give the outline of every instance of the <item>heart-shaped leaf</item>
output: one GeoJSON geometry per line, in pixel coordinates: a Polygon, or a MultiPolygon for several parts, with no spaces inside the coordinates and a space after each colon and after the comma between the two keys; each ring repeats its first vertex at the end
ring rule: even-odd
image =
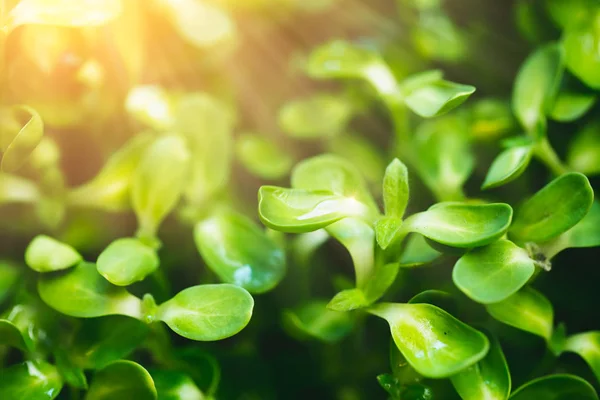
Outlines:
{"type": "Polygon", "coordinates": [[[0,398],[5,399],[52,400],[58,396],[63,386],[63,382],[58,372],[54,366],[42,361],[28,361],[3,369],[0,375],[0,398]]]}
{"type": "Polygon", "coordinates": [[[512,216],[512,208],[504,203],[484,204],[440,203],[426,211],[412,215],[404,221],[405,230],[412,232],[416,232],[435,242],[452,247],[465,248],[483,246],[500,238],[507,230],[510,224],[512,216]]]}
{"type": "Polygon", "coordinates": [[[159,259],[155,251],[136,238],[121,238],[114,241],[98,256],[97,263],[98,272],[106,279],[113,284],[119,286],[126,286],[141,280],[155,271],[159,265],[159,259]]]}
{"type": "Polygon", "coordinates": [[[345,130],[352,115],[353,110],[351,105],[344,97],[327,94],[318,94],[311,97],[297,100],[286,103],[279,111],[279,125],[284,132],[290,136],[299,139],[316,139],[333,137],[341,133],[345,130]]]}
{"type": "Polygon", "coordinates": [[[149,330],[147,325],[138,320],[123,316],[108,316],[100,318],[85,319],[77,332],[69,348],[69,355],[73,363],[83,369],[101,369],[113,362],[126,357],[140,345],[146,337],[149,330]]]}
{"type": "Polygon", "coordinates": [[[405,358],[415,370],[424,376],[432,378],[438,378],[449,377],[481,360],[487,354],[489,347],[489,342],[485,335],[458,320],[440,308],[429,304],[406,304],[380,303],[368,309],[368,312],[384,319],[389,323],[394,341],[405,358]]]}
{"type": "Polygon", "coordinates": [[[147,400],[157,400],[157,392],[152,378],[148,371],[140,365],[132,361],[121,360],[112,363],[95,373],[91,384],[86,396],[86,400],[132,399],[147,400]]]}
{"type": "Polygon", "coordinates": [[[172,135],[160,137],[149,146],[142,157],[134,175],[131,188],[132,204],[138,220],[138,237],[154,239],[158,227],[162,221],[178,202],[183,191],[187,178],[190,155],[185,142],[181,137],[172,135]]]}
{"type": "Polygon", "coordinates": [[[258,177],[264,179],[278,179],[284,177],[291,169],[293,160],[289,154],[274,143],[261,135],[247,133],[242,135],[238,136],[236,144],[236,152],[239,160],[249,172],[258,177]]]}
{"type": "Polygon", "coordinates": [[[377,205],[368,189],[361,173],[355,166],[348,161],[340,157],[329,154],[323,154],[302,161],[295,166],[292,172],[291,179],[291,186],[296,189],[317,190],[323,190],[330,191],[337,195],[355,199],[369,208],[370,216],[375,219],[379,214],[377,205]]]}
{"type": "Polygon", "coordinates": [[[38,281],[38,292],[43,301],[51,307],[64,314],[75,317],[87,318],[118,314],[126,315],[136,318],[141,318],[141,300],[129,293],[124,288],[112,285],[99,274],[94,264],[83,262],[72,269],[54,274],[43,274],[38,281]]]}
{"type": "Polygon", "coordinates": [[[418,87],[414,87],[409,93],[405,93],[404,102],[410,109],[421,117],[428,118],[439,116],[444,114],[464,103],[475,91],[475,87],[469,85],[459,84],[444,80],[439,80],[426,83],[418,87]]]}
{"type": "Polygon", "coordinates": [[[514,220],[509,233],[511,237],[520,242],[545,242],[567,231],[583,219],[590,209],[593,202],[594,194],[589,182],[585,175],[578,173],[567,173],[555,179],[522,204],[516,211],[514,220]]]}
{"type": "Polygon", "coordinates": [[[4,172],[13,172],[19,169],[27,160],[30,155],[40,142],[43,136],[44,126],[40,115],[33,109],[27,106],[13,106],[7,110],[3,110],[0,114],[0,124],[2,131],[0,138],[0,145],[3,152],[0,168],[4,172]]]}
{"type": "Polygon", "coordinates": [[[189,339],[201,341],[213,341],[223,339],[234,335],[242,330],[250,320],[254,304],[253,298],[245,289],[229,284],[210,284],[190,287],[178,293],[171,299],[159,306],[155,318],[164,322],[176,333],[189,339]]]}
{"type": "Polygon", "coordinates": [[[507,400],[511,390],[511,378],[507,363],[499,343],[497,339],[488,334],[490,342],[490,348],[488,353],[482,360],[451,377],[452,384],[463,400],[507,400]]]}
{"type": "Polygon", "coordinates": [[[534,132],[544,123],[546,113],[551,110],[563,73],[563,62],[561,48],[556,44],[548,44],[538,49],[527,58],[520,68],[513,87],[512,101],[513,111],[522,125],[529,132],[534,132]]]}
{"type": "Polygon", "coordinates": [[[595,3],[586,13],[584,17],[571,24],[565,29],[562,39],[562,46],[564,50],[565,63],[570,72],[590,87],[596,89],[600,89],[600,62],[597,49],[588,45],[591,43],[597,43],[600,37],[597,27],[597,21],[600,14],[600,10],[595,3]]]}
{"type": "Polygon", "coordinates": [[[332,192],[321,190],[289,189],[272,186],[262,186],[259,190],[259,215],[262,222],[269,228],[283,232],[298,233],[311,232],[327,226],[346,217],[356,216],[361,217],[368,216],[370,211],[366,206],[354,198],[336,195],[332,192]]]}
{"type": "Polygon", "coordinates": [[[350,333],[354,324],[350,314],[332,310],[327,307],[327,301],[314,300],[293,310],[289,310],[285,311],[283,317],[285,326],[289,333],[300,338],[305,337],[315,338],[325,342],[333,343],[341,339],[350,333]]]}
{"type": "Polygon", "coordinates": [[[480,303],[487,304],[502,301],[516,292],[527,283],[535,271],[535,267],[526,250],[519,247],[510,241],[501,239],[489,245],[471,250],[460,258],[454,267],[452,277],[457,287],[472,299],[480,303]]]}
{"type": "Polygon", "coordinates": [[[542,337],[547,340],[550,340],[553,328],[553,310],[552,305],[547,298],[539,292],[528,286],[526,286],[506,299],[500,302],[486,305],[486,308],[492,317],[501,322],[514,327],[542,337]]]}
{"type": "Polygon", "coordinates": [[[575,375],[563,374],[554,374],[535,379],[526,383],[514,391],[510,398],[512,400],[558,400],[567,399],[590,400],[597,400],[598,396],[593,386],[583,379],[575,375]]]}
{"type": "Polygon", "coordinates": [[[573,335],[567,338],[564,348],[564,351],[573,352],[581,356],[588,364],[594,373],[599,382],[600,380],[600,331],[592,331],[573,335]]]}
{"type": "Polygon", "coordinates": [[[178,371],[164,370],[151,370],[151,375],[154,381],[158,395],[159,400],[204,400],[205,398],[203,394],[192,379],[187,375],[178,371]]]}
{"type": "Polygon", "coordinates": [[[490,168],[482,185],[482,190],[490,189],[504,185],[518,178],[526,169],[529,164],[533,152],[531,146],[525,145],[527,146],[517,146],[506,149],[495,158],[490,168]]]}
{"type": "Polygon", "coordinates": [[[273,289],[285,275],[286,268],[285,255],[283,249],[252,221],[244,216],[231,212],[224,212],[205,219],[197,224],[194,231],[194,237],[197,248],[207,265],[225,282],[240,286],[252,293],[261,293],[273,289]]]}
{"type": "Polygon", "coordinates": [[[122,5],[121,0],[88,0],[74,3],[69,0],[21,0],[17,4],[11,11],[8,16],[8,21],[3,21],[5,25],[11,29],[24,24],[51,25],[69,27],[83,27],[103,25],[117,18],[121,13],[122,5]]]}
{"type": "Polygon", "coordinates": [[[44,235],[38,235],[29,244],[25,252],[25,262],[29,267],[38,272],[49,272],[63,270],[71,267],[82,261],[82,257],[74,248],[51,237],[44,235]]]}
{"type": "Polygon", "coordinates": [[[93,206],[112,211],[130,209],[130,190],[135,171],[145,151],[152,141],[153,137],[149,134],[141,134],[134,137],[109,157],[98,174],[88,182],[70,191],[68,195],[68,200],[70,204],[85,206],[93,206]]]}

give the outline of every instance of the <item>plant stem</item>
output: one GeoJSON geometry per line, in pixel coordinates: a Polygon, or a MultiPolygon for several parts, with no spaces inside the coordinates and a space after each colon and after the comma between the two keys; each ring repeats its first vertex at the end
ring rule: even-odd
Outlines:
{"type": "Polygon", "coordinates": [[[550,169],[555,175],[559,176],[570,171],[561,161],[552,147],[546,137],[544,137],[535,144],[534,151],[534,155],[550,169]]]}

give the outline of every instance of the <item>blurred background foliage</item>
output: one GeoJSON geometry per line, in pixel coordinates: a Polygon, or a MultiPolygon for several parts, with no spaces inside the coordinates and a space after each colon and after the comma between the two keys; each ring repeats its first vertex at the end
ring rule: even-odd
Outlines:
{"type": "MultiPolygon", "coordinates": [[[[219,106],[207,112],[228,123],[214,131],[233,138],[226,145],[232,165],[211,164],[206,174],[217,175],[231,167],[229,183],[217,185],[209,202],[230,204],[256,220],[256,191],[264,182],[285,186],[293,163],[320,152],[338,153],[360,167],[374,193],[379,193],[383,170],[402,144],[396,142],[388,113],[370,86],[353,80],[319,81],[306,76],[306,59],[313,48],[334,39],[346,39],[379,52],[399,79],[427,69],[441,68],[449,80],[475,85],[477,91],[466,104],[448,116],[436,119],[446,133],[454,128],[474,158],[474,169],[465,186],[466,195],[475,198],[499,147],[498,140],[522,133],[511,114],[510,99],[516,72],[527,55],[539,45],[560,38],[561,12],[555,12],[551,1],[405,0],[126,0],[117,16],[99,13],[91,20],[51,24],[24,13],[23,22],[9,18],[18,0],[3,0],[0,16],[5,27],[1,35],[0,125],[9,132],[14,104],[25,104],[38,112],[44,124],[44,137],[21,169],[0,178],[0,257],[22,264],[24,251],[33,236],[43,231],[70,244],[91,260],[116,237],[131,236],[137,228],[134,214],[130,210],[108,209],[72,192],[93,178],[122,145],[148,131],[169,131],[169,103],[192,92],[204,93],[219,106]]],[[[212,362],[221,368],[217,399],[332,398],[347,400],[386,397],[375,377],[389,370],[390,338],[384,323],[358,321],[348,336],[336,332],[319,340],[290,334],[284,312],[310,298],[329,299],[351,277],[352,263],[344,248],[332,241],[318,250],[310,262],[289,261],[288,273],[277,289],[255,297],[256,308],[249,326],[238,336],[219,342],[198,344],[173,336],[175,346],[197,366],[196,384],[204,391],[216,380],[212,362]]],[[[567,250],[556,258],[551,273],[541,275],[536,286],[553,302],[556,321],[565,322],[571,332],[597,329],[600,294],[596,288],[600,273],[595,265],[596,249],[567,250]]],[[[160,275],[134,285],[130,291],[141,294],[150,288],[160,301],[191,284],[217,282],[217,276],[206,268],[195,247],[189,221],[207,211],[206,199],[189,200],[161,226],[160,275]]],[[[491,325],[500,335],[515,387],[537,375],[536,366],[547,350],[540,339],[495,322],[474,302],[462,302],[459,315],[491,325]]],[[[403,302],[425,289],[442,289],[464,298],[451,282],[452,257],[422,269],[404,270],[385,298],[403,302]]],[[[534,162],[521,179],[485,195],[514,205],[544,185],[551,177],[545,167],[534,162]]],[[[584,117],[573,122],[549,122],[548,135],[560,157],[568,159],[574,135],[599,120],[597,104],[584,117]]],[[[572,355],[562,356],[553,371],[570,371],[598,384],[582,360],[572,355]]],[[[419,180],[411,178],[411,209],[422,209],[434,203],[435,197],[419,180]]],[[[428,131],[441,129],[414,118],[419,127],[413,132],[427,153],[436,144],[443,153],[447,145],[427,141],[428,131]]],[[[447,381],[431,381],[432,387],[440,387],[435,399],[458,397],[447,381]]],[[[197,145],[210,155],[213,138],[202,137],[197,145]]],[[[134,356],[149,368],[153,365],[148,352],[141,351],[134,356]]],[[[6,364],[19,359],[18,354],[1,349],[6,364]]],[[[592,164],[581,161],[586,173],[600,165],[594,153],[592,164]]]]}

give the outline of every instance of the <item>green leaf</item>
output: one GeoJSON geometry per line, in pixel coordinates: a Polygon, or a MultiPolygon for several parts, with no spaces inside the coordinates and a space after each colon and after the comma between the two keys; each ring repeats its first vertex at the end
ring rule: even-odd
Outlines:
{"type": "Polygon", "coordinates": [[[82,257],[74,248],[51,237],[44,235],[38,235],[29,244],[25,252],[25,262],[29,267],[38,272],[49,272],[63,270],[71,267],[82,261],[82,257]]]}
{"type": "Polygon", "coordinates": [[[125,110],[134,118],[141,123],[157,131],[165,131],[173,127],[175,118],[174,114],[175,110],[174,99],[163,88],[153,85],[135,86],[129,90],[125,103],[125,110]]]}
{"type": "Polygon", "coordinates": [[[540,243],[551,239],[570,229],[583,219],[590,209],[592,205],[594,197],[593,191],[587,178],[581,173],[567,173],[555,179],[522,204],[516,211],[514,220],[509,233],[511,237],[521,242],[536,242],[540,243]]]}
{"type": "Polygon", "coordinates": [[[19,349],[23,351],[27,351],[28,347],[23,335],[17,326],[14,325],[11,321],[4,319],[0,319],[0,345],[6,345],[14,347],[19,349]]]}
{"type": "Polygon", "coordinates": [[[471,250],[460,258],[454,267],[452,277],[455,284],[461,291],[476,302],[487,304],[502,301],[516,292],[528,282],[535,270],[535,265],[526,251],[508,240],[500,239],[492,244],[471,250]]]}
{"type": "Polygon", "coordinates": [[[598,56],[598,50],[592,44],[597,43],[600,38],[600,33],[597,28],[600,15],[600,8],[594,3],[594,7],[586,11],[585,16],[571,24],[565,29],[562,39],[562,46],[564,50],[565,63],[570,72],[590,87],[594,89],[600,89],[600,60],[598,56]]]}
{"type": "Polygon", "coordinates": [[[563,234],[566,239],[567,247],[572,248],[591,247],[600,246],[600,229],[597,228],[600,226],[600,203],[595,201],[586,216],[572,228],[563,234]]]}
{"type": "Polygon", "coordinates": [[[15,287],[21,275],[21,271],[18,266],[9,261],[4,260],[0,260],[0,304],[7,298],[15,287]]]}
{"type": "Polygon", "coordinates": [[[515,123],[510,106],[506,101],[494,98],[484,98],[473,103],[470,108],[470,123],[471,137],[476,140],[491,140],[496,139],[515,129],[515,123]]]}
{"type": "Polygon", "coordinates": [[[559,323],[554,329],[551,337],[548,343],[548,349],[558,358],[565,350],[567,339],[566,327],[564,323],[559,323]]]}
{"type": "Polygon", "coordinates": [[[41,194],[37,184],[32,181],[19,176],[4,173],[0,173],[0,205],[8,203],[35,203],[39,201],[41,197],[41,194]]]}
{"type": "Polygon", "coordinates": [[[400,231],[402,226],[402,222],[401,218],[395,217],[384,217],[377,220],[375,224],[375,229],[376,239],[378,244],[383,250],[387,249],[390,244],[394,241],[400,231]]]}
{"type": "Polygon", "coordinates": [[[190,287],[178,293],[172,298],[158,307],[156,318],[164,322],[174,331],[178,334],[189,339],[201,341],[211,341],[220,340],[234,335],[239,332],[249,323],[254,305],[253,297],[244,289],[230,284],[209,284],[190,287]]]}
{"type": "Polygon", "coordinates": [[[69,358],[66,351],[62,349],[58,349],[54,351],[54,357],[56,366],[60,375],[64,380],[66,384],[80,389],[87,390],[88,386],[87,378],[82,368],[80,368],[74,365],[69,358]]]}
{"type": "Polygon", "coordinates": [[[289,189],[273,186],[261,186],[259,190],[259,199],[258,210],[261,221],[269,228],[283,232],[298,233],[304,233],[318,230],[344,218],[353,216],[362,217],[369,215],[370,211],[366,206],[354,198],[337,195],[329,191],[319,190],[289,189]]]}
{"type": "Polygon", "coordinates": [[[43,136],[44,128],[43,122],[39,114],[33,109],[27,106],[21,105],[19,106],[14,106],[0,113],[0,126],[3,132],[0,133],[0,148],[3,152],[0,168],[3,172],[13,172],[22,167],[40,142],[43,136]]]}
{"type": "Polygon", "coordinates": [[[379,210],[376,203],[367,187],[362,175],[356,166],[341,157],[329,154],[322,154],[302,161],[295,166],[292,172],[291,179],[291,186],[295,189],[318,190],[324,190],[333,192],[334,194],[356,200],[369,208],[369,216],[372,218],[379,216],[379,210]]]}
{"type": "Polygon", "coordinates": [[[431,304],[452,314],[458,311],[456,299],[449,293],[444,291],[438,290],[425,290],[412,297],[408,302],[410,304],[431,304]]]}
{"type": "Polygon", "coordinates": [[[575,375],[563,374],[554,374],[535,379],[526,383],[514,391],[510,398],[512,400],[559,400],[566,399],[589,400],[597,400],[598,396],[593,386],[583,379],[575,375]]]}
{"type": "Polygon", "coordinates": [[[257,134],[244,134],[237,137],[236,146],[236,153],[239,160],[249,172],[260,178],[273,180],[282,178],[290,171],[293,161],[292,157],[284,150],[279,147],[271,140],[257,134]]]}
{"type": "Polygon", "coordinates": [[[349,161],[355,165],[360,165],[362,174],[369,183],[376,184],[380,184],[386,166],[385,164],[386,160],[380,148],[367,136],[354,133],[345,133],[330,140],[326,143],[327,147],[327,151],[332,153],[349,161]]]}
{"type": "Polygon", "coordinates": [[[498,340],[488,334],[490,342],[490,348],[488,353],[482,360],[451,377],[452,384],[463,400],[507,400],[511,390],[511,378],[507,363],[498,340]]]}
{"type": "Polygon", "coordinates": [[[295,336],[315,338],[322,341],[332,343],[340,340],[350,333],[354,324],[350,314],[332,310],[327,307],[327,301],[313,300],[293,310],[285,310],[283,316],[284,326],[288,329],[289,333],[295,336]]]}
{"type": "Polygon", "coordinates": [[[563,68],[562,51],[557,44],[552,43],[539,48],[529,56],[521,66],[518,73],[513,87],[512,100],[513,111],[524,128],[529,132],[534,132],[545,120],[545,115],[550,112],[563,74],[563,68]]]}
{"type": "Polygon", "coordinates": [[[75,188],[68,193],[68,200],[70,204],[85,206],[93,206],[112,211],[125,210],[131,208],[130,194],[134,174],[142,156],[154,138],[149,134],[141,134],[133,137],[107,159],[99,173],[93,178],[81,186],[75,188]]]}
{"type": "Polygon", "coordinates": [[[420,116],[426,118],[436,117],[444,114],[464,103],[476,90],[474,86],[459,84],[441,79],[432,82],[428,82],[416,87],[412,87],[410,91],[403,90],[405,104],[414,112],[420,116]]]}
{"type": "Polygon", "coordinates": [[[554,120],[564,122],[570,122],[578,119],[591,109],[598,97],[593,93],[588,93],[569,91],[560,91],[557,96],[549,114],[550,117],[554,120]]]}
{"type": "Polygon", "coordinates": [[[566,2],[562,0],[546,0],[545,2],[546,8],[549,14],[559,27],[566,28],[580,20],[585,18],[594,8],[598,4],[593,0],[573,0],[566,2]]]}
{"type": "Polygon", "coordinates": [[[482,190],[490,189],[504,185],[518,178],[526,169],[532,157],[532,146],[527,145],[525,146],[517,146],[506,149],[495,158],[490,168],[482,185],[482,190]]]}
{"type": "Polygon", "coordinates": [[[190,155],[184,141],[181,137],[172,135],[160,137],[149,146],[142,157],[134,175],[131,188],[132,204],[138,220],[138,236],[145,238],[154,238],[157,229],[161,222],[177,204],[186,184],[190,155]]]}
{"type": "Polygon", "coordinates": [[[567,154],[567,159],[568,165],[577,171],[590,176],[600,174],[600,122],[595,121],[585,125],[582,129],[578,131],[575,137],[571,142],[567,154]]]}
{"type": "Polygon", "coordinates": [[[54,274],[45,274],[40,277],[38,283],[38,291],[41,298],[47,305],[64,314],[75,317],[86,318],[117,314],[127,315],[136,318],[140,318],[141,300],[129,293],[124,288],[112,285],[99,274],[94,264],[84,262],[69,270],[54,274]]]}
{"type": "Polygon", "coordinates": [[[501,322],[514,327],[542,337],[547,340],[550,340],[553,328],[553,309],[551,304],[548,299],[539,292],[528,286],[526,286],[506,299],[500,302],[486,305],[486,308],[492,317],[501,322]]]}
{"type": "Polygon", "coordinates": [[[306,66],[309,76],[320,79],[341,78],[365,78],[371,71],[375,71],[383,62],[377,53],[372,50],[360,45],[341,40],[336,40],[320,46],[313,50],[310,55],[306,66]]]}
{"type": "Polygon", "coordinates": [[[375,247],[375,234],[370,224],[355,218],[347,218],[330,225],[326,228],[327,232],[342,244],[350,253],[354,266],[356,277],[356,287],[362,289],[366,287],[373,278],[375,263],[374,257],[375,247]]]}
{"type": "Polygon", "coordinates": [[[408,171],[405,165],[398,159],[395,157],[386,169],[383,181],[383,195],[385,214],[387,216],[402,218],[407,206],[409,198],[409,194],[408,171]]]}
{"type": "Polygon", "coordinates": [[[489,347],[489,342],[485,335],[458,320],[443,310],[430,304],[406,304],[380,303],[368,309],[368,312],[384,319],[389,323],[394,341],[405,358],[415,370],[424,376],[432,378],[441,378],[448,377],[479,361],[487,354],[489,347]]]}
{"type": "Polygon", "coordinates": [[[419,266],[430,263],[439,257],[442,253],[432,248],[427,242],[423,235],[416,234],[410,234],[406,240],[400,256],[399,263],[400,267],[405,268],[410,268],[419,266]]]}
{"type": "Polygon", "coordinates": [[[347,289],[337,293],[331,300],[327,305],[327,308],[334,311],[350,311],[356,309],[362,308],[369,305],[368,301],[363,290],[361,289],[356,288],[352,289],[347,289]]]}
{"type": "Polygon", "coordinates": [[[121,238],[114,241],[98,256],[97,263],[98,272],[106,279],[113,284],[119,286],[126,286],[142,280],[157,269],[160,261],[155,251],[136,238],[121,238]]]}
{"type": "Polygon", "coordinates": [[[222,212],[199,222],[194,228],[194,238],[197,248],[206,264],[225,282],[240,286],[252,293],[261,293],[271,290],[283,279],[286,269],[285,253],[282,248],[251,220],[244,216],[233,212],[222,212]]]}
{"type": "Polygon", "coordinates": [[[4,399],[25,400],[50,400],[56,398],[59,394],[63,386],[62,380],[58,372],[54,366],[42,361],[28,361],[3,369],[0,375],[0,398],[4,399]]]}
{"type": "Polygon", "coordinates": [[[83,320],[69,347],[69,355],[73,363],[83,369],[101,369],[113,362],[128,356],[143,342],[147,335],[149,330],[147,325],[140,321],[132,318],[117,315],[83,320]]]}
{"type": "Polygon", "coordinates": [[[576,334],[568,337],[564,347],[564,351],[572,352],[581,356],[587,363],[595,374],[596,378],[600,381],[600,331],[592,331],[576,334]]]}
{"type": "Polygon", "coordinates": [[[137,399],[142,400],[157,400],[157,392],[152,377],[144,367],[132,361],[121,360],[110,364],[101,370],[95,373],[92,382],[85,398],[87,400],[137,399]]]}
{"type": "Polygon", "coordinates": [[[406,219],[404,224],[407,231],[416,232],[438,243],[452,247],[465,248],[483,246],[500,238],[507,230],[510,224],[512,216],[512,211],[511,207],[503,203],[486,204],[440,203],[426,211],[415,214],[406,219]]]}
{"type": "Polygon", "coordinates": [[[159,400],[201,400],[205,399],[204,395],[189,376],[180,372],[168,370],[152,370],[151,373],[153,379],[157,390],[159,400]]]}
{"type": "Polygon", "coordinates": [[[232,111],[228,105],[205,93],[192,93],[181,98],[177,106],[175,130],[184,134],[191,153],[189,165],[190,175],[184,187],[184,196],[188,202],[197,207],[203,207],[207,201],[226,185],[229,178],[234,149],[232,133],[235,121],[232,111]]]}
{"type": "Polygon", "coordinates": [[[459,199],[463,198],[462,187],[474,169],[475,163],[474,156],[471,148],[467,122],[464,118],[454,115],[449,115],[442,118],[431,120],[420,124],[414,137],[414,147],[415,155],[418,160],[417,168],[421,178],[427,186],[434,194],[436,198],[446,201],[459,199]]]}
{"type": "Polygon", "coordinates": [[[122,5],[121,0],[85,0],[85,2],[75,3],[69,0],[20,0],[14,8],[9,13],[7,21],[3,21],[4,25],[10,29],[13,29],[20,25],[28,24],[62,26],[67,27],[85,27],[103,25],[117,18],[121,13],[122,5]]]}
{"type": "Polygon", "coordinates": [[[313,139],[330,138],[338,135],[344,132],[353,114],[353,110],[352,106],[343,96],[322,93],[310,97],[287,102],[279,111],[278,122],[283,132],[292,137],[299,139],[313,139]]]}

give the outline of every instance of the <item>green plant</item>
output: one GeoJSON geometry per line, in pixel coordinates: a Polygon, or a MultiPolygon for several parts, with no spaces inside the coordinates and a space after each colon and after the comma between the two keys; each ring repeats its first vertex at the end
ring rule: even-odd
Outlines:
{"type": "Polygon", "coordinates": [[[13,0],[0,2],[0,77],[0,399],[272,399],[277,398],[525,400],[597,399],[600,382],[600,331],[595,314],[597,273],[592,262],[600,242],[600,203],[593,198],[600,166],[600,140],[597,103],[600,7],[595,1],[519,0],[495,7],[510,8],[524,42],[512,52],[497,38],[514,34],[506,24],[498,28],[485,12],[496,3],[464,0],[473,23],[463,24],[449,5],[440,0],[321,1],[249,2],[198,0],[93,0],[80,3],[61,0],[13,0]],[[320,18],[329,18],[345,32],[361,32],[361,36],[297,31],[320,18]],[[253,63],[245,52],[255,42],[278,65],[291,60],[289,68],[253,63]],[[277,40],[291,26],[299,49],[277,40]],[[255,68],[273,79],[253,77],[255,68]]]}

